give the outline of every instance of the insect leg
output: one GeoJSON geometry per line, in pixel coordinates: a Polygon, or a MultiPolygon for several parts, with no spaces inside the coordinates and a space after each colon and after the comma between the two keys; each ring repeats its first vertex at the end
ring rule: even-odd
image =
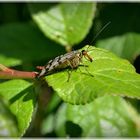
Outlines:
{"type": "Polygon", "coordinates": [[[68,71],[68,77],[67,82],[69,82],[72,71],[73,70],[69,70],[68,68],[67,73],[68,71]]]}
{"type": "Polygon", "coordinates": [[[67,81],[68,83],[72,72],[72,70],[71,69],[75,69],[74,68],[70,61],[67,59],[67,62],[68,64],[71,68],[70,70],[69,68],[68,71],[68,77],[67,81]]]}
{"type": "Polygon", "coordinates": [[[87,72],[90,76],[94,77],[88,70],[85,64],[84,67],[87,72]]]}
{"type": "Polygon", "coordinates": [[[38,76],[38,78],[39,78],[45,75],[46,71],[46,69],[44,67],[38,76]]]}
{"type": "MultiPolygon", "coordinates": [[[[84,68],[88,74],[89,75],[93,77],[94,77],[88,70],[88,68],[87,70],[88,65],[85,65],[84,62],[81,66],[84,66],[84,68]]],[[[80,68],[79,66],[79,71],[80,69],[80,68]]],[[[82,73],[82,72],[81,71],[81,73],[82,73]]]]}

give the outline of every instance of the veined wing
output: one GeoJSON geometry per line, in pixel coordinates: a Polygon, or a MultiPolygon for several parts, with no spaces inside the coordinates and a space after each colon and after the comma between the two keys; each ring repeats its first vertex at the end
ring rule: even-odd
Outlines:
{"type": "Polygon", "coordinates": [[[43,70],[42,68],[41,74],[40,72],[39,77],[45,75],[43,74],[47,74],[53,72],[55,69],[60,68],[66,68],[68,65],[67,60],[71,60],[75,58],[75,54],[76,55],[80,52],[76,51],[72,51],[72,52],[67,53],[63,55],[61,55],[52,60],[50,60],[45,66],[43,70]]]}
{"type": "Polygon", "coordinates": [[[69,60],[73,59],[78,52],[79,51],[74,51],[67,53],[63,55],[61,55],[52,60],[50,60],[46,66],[46,70],[50,71],[54,69],[55,68],[59,67],[67,62],[67,60],[69,60]]]}

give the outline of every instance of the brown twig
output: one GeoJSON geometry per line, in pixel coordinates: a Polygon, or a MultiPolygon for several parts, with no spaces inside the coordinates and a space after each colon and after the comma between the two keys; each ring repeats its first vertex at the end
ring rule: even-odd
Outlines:
{"type": "Polygon", "coordinates": [[[28,79],[32,79],[37,78],[35,77],[39,74],[36,72],[34,72],[20,71],[12,69],[9,68],[1,64],[0,65],[0,79],[16,79],[14,78],[18,79],[16,78],[28,79]]]}

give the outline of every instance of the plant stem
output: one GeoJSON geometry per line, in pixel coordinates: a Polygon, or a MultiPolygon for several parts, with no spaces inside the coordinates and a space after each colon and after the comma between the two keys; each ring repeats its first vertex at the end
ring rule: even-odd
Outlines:
{"type": "Polygon", "coordinates": [[[12,69],[9,68],[1,64],[0,65],[0,78],[3,79],[13,79],[17,78],[15,79],[19,78],[28,79],[32,79],[37,78],[35,77],[39,74],[36,72],[34,72],[20,71],[12,69]]]}

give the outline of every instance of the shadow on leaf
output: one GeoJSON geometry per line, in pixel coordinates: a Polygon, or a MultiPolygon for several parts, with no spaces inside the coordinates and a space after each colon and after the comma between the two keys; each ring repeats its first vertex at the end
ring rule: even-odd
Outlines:
{"type": "Polygon", "coordinates": [[[35,95],[33,95],[34,92],[33,92],[33,87],[32,86],[29,86],[28,88],[25,89],[18,94],[16,95],[9,100],[11,105],[12,104],[18,100],[23,97],[23,102],[29,101],[29,100],[33,100],[33,104],[35,105],[35,95]],[[24,97],[23,96],[24,96],[24,97]]]}

